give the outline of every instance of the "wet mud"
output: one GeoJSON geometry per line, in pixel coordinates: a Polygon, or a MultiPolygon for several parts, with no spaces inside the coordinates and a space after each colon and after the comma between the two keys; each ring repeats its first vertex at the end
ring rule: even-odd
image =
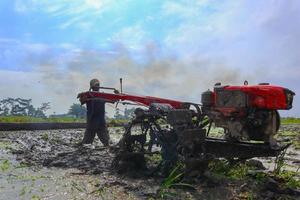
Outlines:
{"type": "MultiPolygon", "coordinates": [[[[0,146],[1,152],[0,156],[1,168],[6,161],[10,164],[10,169],[4,170],[0,178],[0,184],[1,198],[10,199],[16,199],[16,196],[21,199],[151,199],[168,198],[168,195],[161,192],[163,185],[164,177],[158,176],[149,176],[142,166],[140,170],[134,169],[132,173],[122,173],[114,168],[112,164],[119,149],[115,146],[121,137],[123,132],[123,128],[109,128],[112,143],[111,147],[104,147],[97,138],[93,145],[79,146],[77,145],[83,137],[84,129],[53,130],[0,132],[0,146]],[[24,190],[24,179],[15,177],[25,177],[32,176],[24,190]],[[31,186],[31,194],[29,189],[31,186]],[[32,180],[35,179],[34,184],[32,180]]],[[[208,171],[203,176],[195,178],[188,178],[185,182],[193,185],[193,189],[183,187],[167,190],[177,194],[170,197],[170,199],[248,199],[253,195],[254,199],[272,199],[281,198],[300,199],[300,197],[296,190],[290,191],[276,189],[278,181],[271,179],[259,184],[250,179],[240,180],[233,180],[224,178],[216,177],[208,171]]],[[[295,160],[291,162],[295,169],[299,166],[298,160],[299,156],[299,152],[294,145],[288,158],[295,160]]],[[[281,132],[291,132],[296,139],[299,135],[300,126],[284,126],[281,132]]],[[[266,158],[264,164],[270,171],[272,166],[266,166],[271,161],[266,158]]],[[[281,140],[287,140],[288,136],[281,136],[281,140]]]]}

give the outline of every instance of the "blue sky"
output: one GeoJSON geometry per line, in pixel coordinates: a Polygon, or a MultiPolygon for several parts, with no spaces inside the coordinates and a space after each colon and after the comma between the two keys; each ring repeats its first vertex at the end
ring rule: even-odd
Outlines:
{"type": "MultiPolygon", "coordinates": [[[[213,84],[219,81],[229,84],[241,84],[246,78],[250,83],[267,82],[287,87],[299,93],[300,57],[299,37],[300,33],[300,2],[295,0],[237,1],[197,0],[193,1],[125,0],[121,1],[105,0],[1,0],[0,5],[0,90],[2,99],[9,96],[16,97],[33,98],[35,104],[51,100],[52,106],[51,112],[61,113],[66,112],[70,104],[74,102],[77,93],[88,88],[88,82],[91,78],[99,77],[104,85],[117,86],[119,77],[124,77],[124,86],[127,92],[153,95],[198,102],[202,91],[212,88],[213,84]],[[18,87],[10,88],[18,82],[18,87]]],[[[300,116],[300,104],[296,97],[295,108],[282,114],[300,116]]]]}

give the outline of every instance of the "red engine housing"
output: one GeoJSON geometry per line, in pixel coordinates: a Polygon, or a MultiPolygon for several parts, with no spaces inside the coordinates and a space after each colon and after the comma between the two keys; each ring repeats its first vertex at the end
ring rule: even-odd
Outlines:
{"type": "Polygon", "coordinates": [[[213,92],[209,91],[202,93],[202,103],[204,107],[209,107],[221,112],[226,116],[229,116],[233,113],[243,115],[242,111],[248,108],[253,108],[263,110],[287,110],[292,108],[293,97],[295,93],[283,87],[266,84],[259,85],[227,86],[216,85],[213,92]]]}

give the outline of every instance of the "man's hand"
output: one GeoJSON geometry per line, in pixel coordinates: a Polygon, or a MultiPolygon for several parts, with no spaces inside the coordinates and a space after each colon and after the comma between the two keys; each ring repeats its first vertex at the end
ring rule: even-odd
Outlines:
{"type": "Polygon", "coordinates": [[[86,103],[88,99],[86,95],[83,94],[85,93],[80,93],[77,95],[77,99],[78,97],[81,104],[82,105],[86,103]]]}
{"type": "Polygon", "coordinates": [[[115,89],[114,90],[114,94],[120,94],[119,90],[115,89]]]}

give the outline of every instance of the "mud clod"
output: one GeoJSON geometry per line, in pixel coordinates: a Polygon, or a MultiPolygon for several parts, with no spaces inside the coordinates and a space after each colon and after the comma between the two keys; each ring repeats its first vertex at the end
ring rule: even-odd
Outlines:
{"type": "Polygon", "coordinates": [[[112,164],[112,166],[117,172],[121,174],[128,173],[130,174],[141,173],[141,172],[146,170],[147,169],[146,165],[146,161],[144,155],[145,154],[133,152],[122,152],[124,153],[119,153],[115,158],[112,164]]]}

